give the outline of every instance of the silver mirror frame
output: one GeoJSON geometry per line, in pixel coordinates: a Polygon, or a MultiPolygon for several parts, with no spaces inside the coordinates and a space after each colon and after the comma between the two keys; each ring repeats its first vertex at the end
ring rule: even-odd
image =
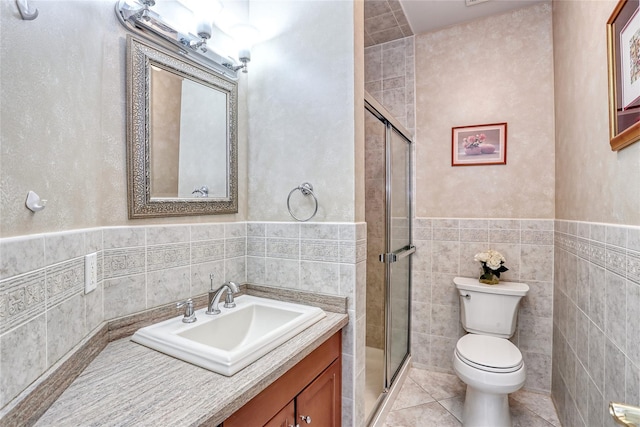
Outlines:
{"type": "Polygon", "coordinates": [[[127,34],[127,162],[128,184],[128,209],[129,219],[238,213],[238,167],[237,128],[238,94],[237,83],[226,79],[196,63],[162,48],[145,42],[127,34]],[[150,61],[158,62],[183,74],[206,83],[227,94],[228,151],[229,171],[228,181],[229,191],[227,198],[204,199],[151,199],[150,188],[150,178],[149,103],[150,61]]]}

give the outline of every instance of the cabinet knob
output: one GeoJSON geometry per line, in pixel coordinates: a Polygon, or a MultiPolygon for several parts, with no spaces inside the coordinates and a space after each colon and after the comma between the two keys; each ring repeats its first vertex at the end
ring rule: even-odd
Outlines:
{"type": "Polygon", "coordinates": [[[308,416],[300,415],[301,420],[308,424],[311,424],[312,421],[310,416],[308,416]]]}

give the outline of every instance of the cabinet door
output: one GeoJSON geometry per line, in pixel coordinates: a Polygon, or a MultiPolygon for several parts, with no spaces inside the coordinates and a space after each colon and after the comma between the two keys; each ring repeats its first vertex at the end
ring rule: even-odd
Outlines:
{"type": "Polygon", "coordinates": [[[308,425],[322,427],[341,427],[341,360],[339,359],[332,363],[326,370],[296,397],[297,407],[297,423],[302,427],[308,425]]]}
{"type": "Polygon", "coordinates": [[[264,427],[289,427],[295,424],[295,408],[294,401],[292,401],[286,406],[268,422],[266,423],[264,427]]]}

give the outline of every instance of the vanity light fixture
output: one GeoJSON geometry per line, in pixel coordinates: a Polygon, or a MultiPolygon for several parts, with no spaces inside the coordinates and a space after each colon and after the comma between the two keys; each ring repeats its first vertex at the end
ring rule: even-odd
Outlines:
{"type": "Polygon", "coordinates": [[[197,34],[200,39],[198,40],[194,39],[190,40],[186,39],[182,39],[181,42],[190,47],[194,49],[200,49],[205,53],[207,50],[206,42],[211,38],[212,28],[212,24],[206,21],[201,21],[198,25],[197,30],[197,34]]]}
{"type": "Polygon", "coordinates": [[[182,40],[182,42],[195,49],[200,49],[205,53],[207,50],[206,42],[212,37],[213,25],[212,19],[220,14],[223,7],[219,0],[193,1],[183,0],[179,1],[192,11],[194,15],[199,17],[196,28],[196,33],[200,40],[182,40]]]}
{"type": "Polygon", "coordinates": [[[155,36],[160,36],[161,41],[168,42],[183,55],[187,55],[197,62],[223,75],[236,79],[238,70],[245,67],[250,57],[243,62],[241,58],[242,65],[231,64],[234,60],[219,54],[207,46],[207,42],[212,38],[213,30],[213,19],[222,9],[222,4],[217,0],[209,0],[184,4],[187,0],[182,0],[178,2],[160,2],[156,4],[156,0],[117,0],[115,11],[122,25],[134,33],[156,42],[160,41],[155,36]],[[198,21],[194,22],[194,17],[199,17],[198,21]]]}
{"type": "Polygon", "coordinates": [[[258,36],[258,30],[250,24],[238,24],[231,28],[230,32],[236,43],[238,48],[238,58],[242,65],[235,65],[228,63],[223,63],[224,66],[236,72],[240,70],[244,73],[248,73],[248,63],[251,59],[251,49],[258,36]]]}

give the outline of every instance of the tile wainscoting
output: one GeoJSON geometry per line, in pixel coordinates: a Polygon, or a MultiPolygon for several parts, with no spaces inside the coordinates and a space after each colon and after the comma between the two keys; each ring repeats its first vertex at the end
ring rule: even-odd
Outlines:
{"type": "Polygon", "coordinates": [[[615,225],[568,221],[555,221],[555,268],[553,340],[553,370],[552,393],[562,424],[566,426],[612,426],[616,425],[608,413],[609,400],[640,406],[640,227],[628,227],[615,225]]]}
{"type": "Polygon", "coordinates": [[[344,418],[351,426],[351,420],[358,419],[363,406],[354,396],[354,391],[364,387],[364,373],[354,369],[364,357],[364,292],[366,249],[366,225],[362,223],[269,223],[240,222],[232,223],[155,226],[108,227],[0,239],[0,407],[4,407],[106,321],[206,293],[210,286],[209,274],[213,272],[215,287],[229,280],[348,296],[350,323],[344,330],[343,346],[344,370],[343,374],[344,418]],[[98,253],[98,288],[91,293],[84,295],[84,255],[94,252],[98,253]]]}
{"type": "Polygon", "coordinates": [[[443,372],[453,373],[451,358],[458,338],[464,334],[459,318],[459,298],[452,283],[455,276],[477,277],[480,273],[480,266],[474,259],[475,254],[490,248],[501,252],[505,257],[509,270],[501,275],[502,280],[528,283],[531,290],[523,300],[519,314],[517,330],[512,340],[522,352],[527,368],[527,378],[524,389],[549,393],[551,388],[553,274],[553,242],[554,220],[504,219],[415,218],[414,227],[414,241],[417,248],[413,263],[412,290],[412,357],[415,366],[443,372]]]}

